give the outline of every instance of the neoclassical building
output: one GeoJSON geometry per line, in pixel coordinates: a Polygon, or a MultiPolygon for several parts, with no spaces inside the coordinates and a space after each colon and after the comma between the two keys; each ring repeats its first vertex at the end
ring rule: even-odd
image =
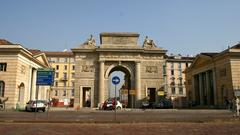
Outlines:
{"type": "Polygon", "coordinates": [[[232,100],[235,96],[239,96],[240,84],[240,71],[239,73],[240,65],[240,43],[232,47],[225,50],[219,53],[202,53],[198,55],[194,60],[192,65],[186,70],[187,82],[186,89],[187,87],[187,94],[188,100],[192,102],[195,105],[207,106],[212,107],[225,107],[225,100],[232,100]]]}
{"type": "Polygon", "coordinates": [[[3,39],[0,39],[0,97],[8,98],[8,101],[6,103],[6,108],[16,108],[16,107],[24,109],[25,106],[27,101],[31,99],[48,99],[49,86],[40,86],[39,88],[39,92],[37,95],[36,90],[36,81],[37,69],[40,68],[48,68],[49,66],[48,62],[44,53],[40,53],[32,52],[21,45],[19,44],[14,44],[10,42],[3,39]]]}
{"type": "Polygon", "coordinates": [[[164,90],[163,68],[162,68],[165,62],[164,56],[167,51],[156,46],[154,42],[147,37],[142,45],[138,45],[139,34],[135,33],[100,33],[100,45],[96,46],[95,40],[92,36],[85,42],[79,46],[71,50],[75,56],[75,79],[74,108],[83,107],[88,99],[91,103],[91,107],[96,107],[106,99],[108,98],[109,89],[108,85],[111,80],[110,74],[115,71],[120,71],[125,73],[125,89],[127,89],[126,95],[128,96],[128,106],[138,107],[141,100],[148,98],[150,102],[157,102],[159,93],[164,90]]]}

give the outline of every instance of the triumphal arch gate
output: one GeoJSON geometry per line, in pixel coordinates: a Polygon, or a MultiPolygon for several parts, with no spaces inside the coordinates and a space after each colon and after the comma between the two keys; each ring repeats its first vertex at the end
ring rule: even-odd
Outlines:
{"type": "Polygon", "coordinates": [[[130,107],[139,107],[141,101],[147,99],[156,102],[158,98],[158,93],[162,91],[164,86],[163,71],[163,66],[165,62],[164,58],[166,51],[159,47],[150,39],[146,37],[142,45],[138,45],[139,34],[135,33],[100,33],[100,45],[96,45],[95,38],[91,35],[89,39],[78,47],[71,49],[75,56],[75,81],[74,104],[75,108],[79,107],[83,107],[87,105],[91,107],[97,107],[99,104],[104,102],[109,96],[109,81],[111,81],[110,74],[115,71],[120,71],[125,73],[124,79],[125,83],[124,82],[123,88],[125,92],[121,93],[128,97],[127,106],[130,107]]]}

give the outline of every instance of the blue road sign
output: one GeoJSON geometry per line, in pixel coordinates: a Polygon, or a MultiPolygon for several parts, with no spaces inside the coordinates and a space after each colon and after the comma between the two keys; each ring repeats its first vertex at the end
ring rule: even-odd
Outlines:
{"type": "Polygon", "coordinates": [[[112,83],[115,85],[119,84],[120,82],[120,78],[118,76],[114,76],[112,79],[112,83]]]}
{"type": "Polygon", "coordinates": [[[36,85],[53,85],[54,79],[54,70],[50,69],[38,69],[37,72],[37,80],[36,85]]]}

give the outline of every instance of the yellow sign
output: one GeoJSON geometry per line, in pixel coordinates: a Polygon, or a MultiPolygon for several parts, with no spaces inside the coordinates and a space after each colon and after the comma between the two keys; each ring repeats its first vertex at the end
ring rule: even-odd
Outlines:
{"type": "Polygon", "coordinates": [[[158,96],[164,96],[164,91],[158,91],[158,96]]]}
{"type": "Polygon", "coordinates": [[[135,95],[135,90],[130,90],[129,94],[131,95],[135,95]]]}
{"type": "Polygon", "coordinates": [[[121,94],[124,95],[128,95],[128,90],[127,89],[123,89],[122,91],[121,89],[121,94]]]}

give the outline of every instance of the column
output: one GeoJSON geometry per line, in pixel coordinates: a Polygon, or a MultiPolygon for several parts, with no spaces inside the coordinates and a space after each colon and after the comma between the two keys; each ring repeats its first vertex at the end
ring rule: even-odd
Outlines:
{"type": "Polygon", "coordinates": [[[217,106],[218,105],[217,98],[217,91],[216,80],[217,82],[216,78],[216,74],[215,69],[211,71],[213,71],[213,87],[214,91],[213,89],[214,93],[214,105],[217,106]]]}
{"type": "Polygon", "coordinates": [[[206,74],[206,86],[207,100],[207,105],[210,105],[210,82],[209,75],[209,71],[207,71],[206,74]]]}
{"type": "Polygon", "coordinates": [[[99,103],[103,103],[104,101],[104,61],[98,61],[100,62],[99,69],[99,103]]]}
{"type": "Polygon", "coordinates": [[[204,104],[204,100],[203,95],[204,95],[203,90],[203,86],[202,79],[203,81],[202,73],[200,73],[199,76],[199,87],[200,101],[200,105],[203,105],[204,104]]]}
{"type": "Polygon", "coordinates": [[[138,60],[135,64],[135,82],[136,96],[136,100],[140,100],[141,98],[141,84],[140,71],[141,73],[140,68],[140,63],[138,60]]]}
{"type": "Polygon", "coordinates": [[[30,94],[31,92],[30,99],[32,100],[36,99],[36,84],[37,74],[37,70],[35,69],[33,69],[32,74],[32,82],[31,86],[32,85],[31,90],[30,94]]]}
{"type": "Polygon", "coordinates": [[[81,86],[79,86],[79,94],[78,92],[79,100],[79,107],[82,108],[83,106],[83,87],[81,86]]]}

